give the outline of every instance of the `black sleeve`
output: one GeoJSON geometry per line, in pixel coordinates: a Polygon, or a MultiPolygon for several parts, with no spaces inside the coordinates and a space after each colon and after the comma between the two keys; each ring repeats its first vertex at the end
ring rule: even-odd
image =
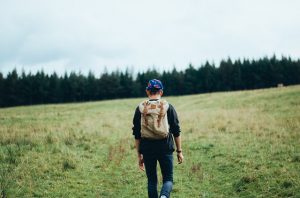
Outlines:
{"type": "Polygon", "coordinates": [[[170,125],[170,132],[174,135],[172,136],[176,137],[180,136],[180,132],[181,132],[178,118],[177,114],[174,108],[171,104],[169,104],[169,108],[167,112],[169,127],[170,125]]]}
{"type": "Polygon", "coordinates": [[[132,133],[135,137],[135,139],[140,139],[141,137],[141,114],[139,110],[139,107],[137,107],[135,111],[134,117],[133,120],[133,128],[132,126],[133,133],[132,133]]]}

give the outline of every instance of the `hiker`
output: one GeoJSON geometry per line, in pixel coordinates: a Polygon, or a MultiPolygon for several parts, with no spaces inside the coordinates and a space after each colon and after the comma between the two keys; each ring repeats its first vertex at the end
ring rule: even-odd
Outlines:
{"type": "Polygon", "coordinates": [[[163,184],[160,193],[160,198],[169,198],[173,185],[173,165],[174,139],[175,139],[176,148],[178,163],[181,164],[184,158],[182,153],[180,133],[180,128],[177,114],[173,106],[166,101],[161,99],[163,92],[163,85],[160,80],[153,79],[148,82],[148,86],[146,88],[148,99],[139,104],[135,111],[133,122],[133,134],[135,138],[135,142],[138,158],[138,165],[141,170],[146,170],[146,173],[148,181],[148,198],[158,198],[157,183],[158,182],[157,175],[157,160],[159,163],[163,180],[163,184]]]}

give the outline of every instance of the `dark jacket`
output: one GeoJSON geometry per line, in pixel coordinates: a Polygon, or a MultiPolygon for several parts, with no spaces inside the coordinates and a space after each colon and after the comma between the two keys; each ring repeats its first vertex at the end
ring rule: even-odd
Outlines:
{"type": "MultiPolygon", "coordinates": [[[[169,133],[170,131],[168,138],[160,140],[152,140],[141,138],[141,113],[138,106],[137,108],[136,108],[133,120],[133,128],[132,128],[135,139],[139,139],[141,140],[140,145],[139,152],[143,154],[148,153],[171,153],[175,150],[173,136],[178,137],[179,136],[181,131],[180,130],[179,122],[177,114],[174,108],[170,103],[167,111],[167,115],[169,126],[169,133]]],[[[154,100],[156,99],[151,99],[154,100]]]]}

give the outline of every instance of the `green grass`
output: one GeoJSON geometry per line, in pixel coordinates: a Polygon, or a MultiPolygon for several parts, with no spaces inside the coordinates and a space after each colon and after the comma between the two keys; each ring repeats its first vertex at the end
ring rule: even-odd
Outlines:
{"type": "MultiPolygon", "coordinates": [[[[168,101],[174,105],[179,115],[182,129],[182,139],[185,161],[182,165],[175,164],[173,197],[181,198],[188,197],[300,197],[300,86],[236,92],[230,92],[174,97],[166,97],[168,101]]],[[[8,197],[142,197],[146,197],[146,177],[144,172],[139,171],[131,128],[133,114],[136,106],[143,99],[117,100],[57,105],[43,105],[0,109],[0,193],[8,197]]]]}

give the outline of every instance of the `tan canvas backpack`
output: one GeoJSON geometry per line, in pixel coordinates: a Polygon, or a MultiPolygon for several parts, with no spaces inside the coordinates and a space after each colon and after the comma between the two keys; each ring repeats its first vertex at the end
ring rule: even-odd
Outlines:
{"type": "Polygon", "coordinates": [[[155,139],[163,139],[167,137],[169,133],[169,128],[167,116],[167,111],[169,107],[169,104],[164,100],[145,100],[147,101],[143,101],[139,106],[139,109],[141,113],[141,136],[142,138],[155,139]]]}

